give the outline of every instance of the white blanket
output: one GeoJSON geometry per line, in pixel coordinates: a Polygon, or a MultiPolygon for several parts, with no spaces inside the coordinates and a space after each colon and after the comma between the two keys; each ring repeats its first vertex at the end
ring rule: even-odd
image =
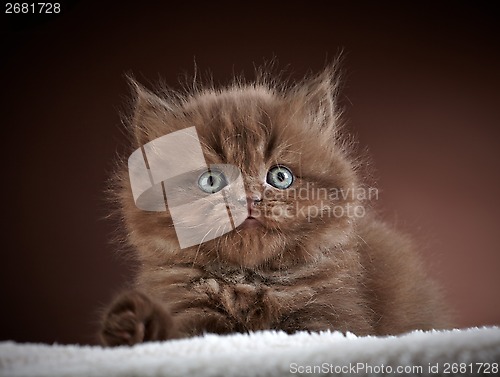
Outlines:
{"type": "Polygon", "coordinates": [[[362,337],[334,332],[310,333],[304,332],[288,335],[282,332],[269,331],[221,336],[210,334],[196,338],[140,344],[133,347],[103,348],[96,346],[21,344],[10,342],[0,342],[0,376],[45,376],[49,377],[68,376],[76,377],[83,376],[250,376],[335,375],[458,375],[473,375],[482,373],[493,376],[499,375],[498,366],[500,359],[500,327],[462,329],[460,330],[423,332],[419,331],[394,337],[362,337]]]}

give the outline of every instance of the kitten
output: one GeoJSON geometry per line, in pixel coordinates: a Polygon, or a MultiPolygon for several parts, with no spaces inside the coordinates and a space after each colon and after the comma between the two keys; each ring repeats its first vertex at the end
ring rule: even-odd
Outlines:
{"type": "MultiPolygon", "coordinates": [[[[194,126],[207,164],[231,164],[240,170],[246,191],[245,206],[248,210],[248,218],[234,230],[197,245],[181,249],[169,210],[159,212],[145,211],[137,207],[132,192],[127,164],[123,163],[116,176],[114,194],[118,200],[127,242],[133,247],[138,268],[132,289],[121,294],[110,305],[103,316],[100,338],[102,343],[109,346],[193,336],[207,332],[226,333],[274,329],[288,332],[334,330],[362,335],[396,334],[416,329],[446,328],[447,319],[438,288],[428,277],[411,241],[376,218],[366,195],[362,160],[355,156],[351,142],[342,132],[337,101],[339,83],[337,66],[332,65],[317,75],[292,84],[281,84],[269,74],[262,74],[252,83],[235,82],[226,88],[197,88],[182,94],[165,91],[161,94],[154,94],[131,80],[136,93],[135,110],[130,122],[134,150],[165,135],[194,126]]],[[[189,185],[201,190],[200,181],[193,180],[189,185]]],[[[212,221],[208,212],[205,226],[212,221]]],[[[209,176],[209,185],[217,177],[209,176]]]]}

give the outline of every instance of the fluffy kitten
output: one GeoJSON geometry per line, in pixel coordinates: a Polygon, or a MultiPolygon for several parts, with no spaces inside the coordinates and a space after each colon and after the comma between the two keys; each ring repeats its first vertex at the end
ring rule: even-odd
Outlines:
{"type": "Polygon", "coordinates": [[[232,164],[240,169],[247,192],[249,218],[235,230],[210,241],[185,249],[180,249],[169,211],[150,212],[137,209],[132,195],[126,163],[117,174],[115,194],[119,204],[128,243],[134,248],[138,268],[132,289],[121,294],[110,305],[103,318],[100,339],[107,346],[192,336],[206,332],[224,333],[274,329],[290,332],[301,330],[317,331],[330,329],[362,335],[395,334],[415,329],[428,329],[446,327],[446,319],[438,290],[425,272],[410,240],[376,218],[370,209],[368,198],[355,194],[365,188],[360,160],[353,155],[351,142],[342,135],[336,103],[338,81],[336,68],[332,65],[319,74],[285,86],[265,73],[252,83],[237,82],[226,88],[197,88],[182,94],[165,91],[156,95],[132,81],[136,94],[135,110],[130,123],[133,136],[133,149],[171,132],[195,126],[207,164],[232,164]],[[345,194],[322,196],[317,192],[333,192],[345,194]]]}

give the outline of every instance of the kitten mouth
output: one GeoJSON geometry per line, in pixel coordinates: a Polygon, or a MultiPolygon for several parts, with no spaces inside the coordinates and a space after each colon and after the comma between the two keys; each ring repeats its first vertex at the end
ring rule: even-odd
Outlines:
{"type": "Polygon", "coordinates": [[[260,226],[262,226],[262,223],[256,218],[252,216],[248,216],[244,221],[243,223],[237,227],[242,229],[245,228],[252,228],[260,226]]]}

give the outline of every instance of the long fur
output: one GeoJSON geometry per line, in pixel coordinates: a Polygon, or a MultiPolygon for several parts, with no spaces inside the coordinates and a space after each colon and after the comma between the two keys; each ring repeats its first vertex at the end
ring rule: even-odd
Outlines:
{"type": "MultiPolygon", "coordinates": [[[[299,82],[281,81],[264,69],[259,70],[255,82],[246,82],[240,77],[227,87],[203,86],[196,81],[182,92],[163,89],[154,94],[130,78],[135,95],[134,111],[128,122],[131,139],[131,151],[165,134],[191,126],[196,127],[207,163],[233,164],[241,170],[248,196],[260,195],[262,200],[252,204],[264,214],[272,214],[286,209],[291,216],[263,215],[258,227],[237,229],[218,238],[187,249],[180,249],[169,212],[149,212],[138,209],[134,204],[125,161],[120,161],[112,192],[118,206],[124,238],[134,251],[138,267],[132,290],[123,293],[110,305],[103,318],[100,336],[104,344],[113,345],[196,335],[205,332],[221,333],[268,329],[319,331],[327,329],[353,332],[359,335],[374,334],[395,334],[412,330],[446,327],[448,319],[438,288],[428,277],[410,239],[379,221],[368,200],[351,195],[344,198],[315,198],[312,191],[322,188],[343,192],[367,188],[365,161],[356,154],[355,143],[344,131],[337,101],[339,86],[338,61],[316,75],[312,75],[299,82]],[[283,197],[283,192],[264,183],[267,170],[276,164],[285,165],[295,174],[294,190],[302,188],[311,194],[305,198],[283,197]],[[303,208],[345,208],[361,205],[365,210],[364,216],[305,216],[303,208]]],[[[214,221],[208,215],[205,221],[214,221]]]]}

